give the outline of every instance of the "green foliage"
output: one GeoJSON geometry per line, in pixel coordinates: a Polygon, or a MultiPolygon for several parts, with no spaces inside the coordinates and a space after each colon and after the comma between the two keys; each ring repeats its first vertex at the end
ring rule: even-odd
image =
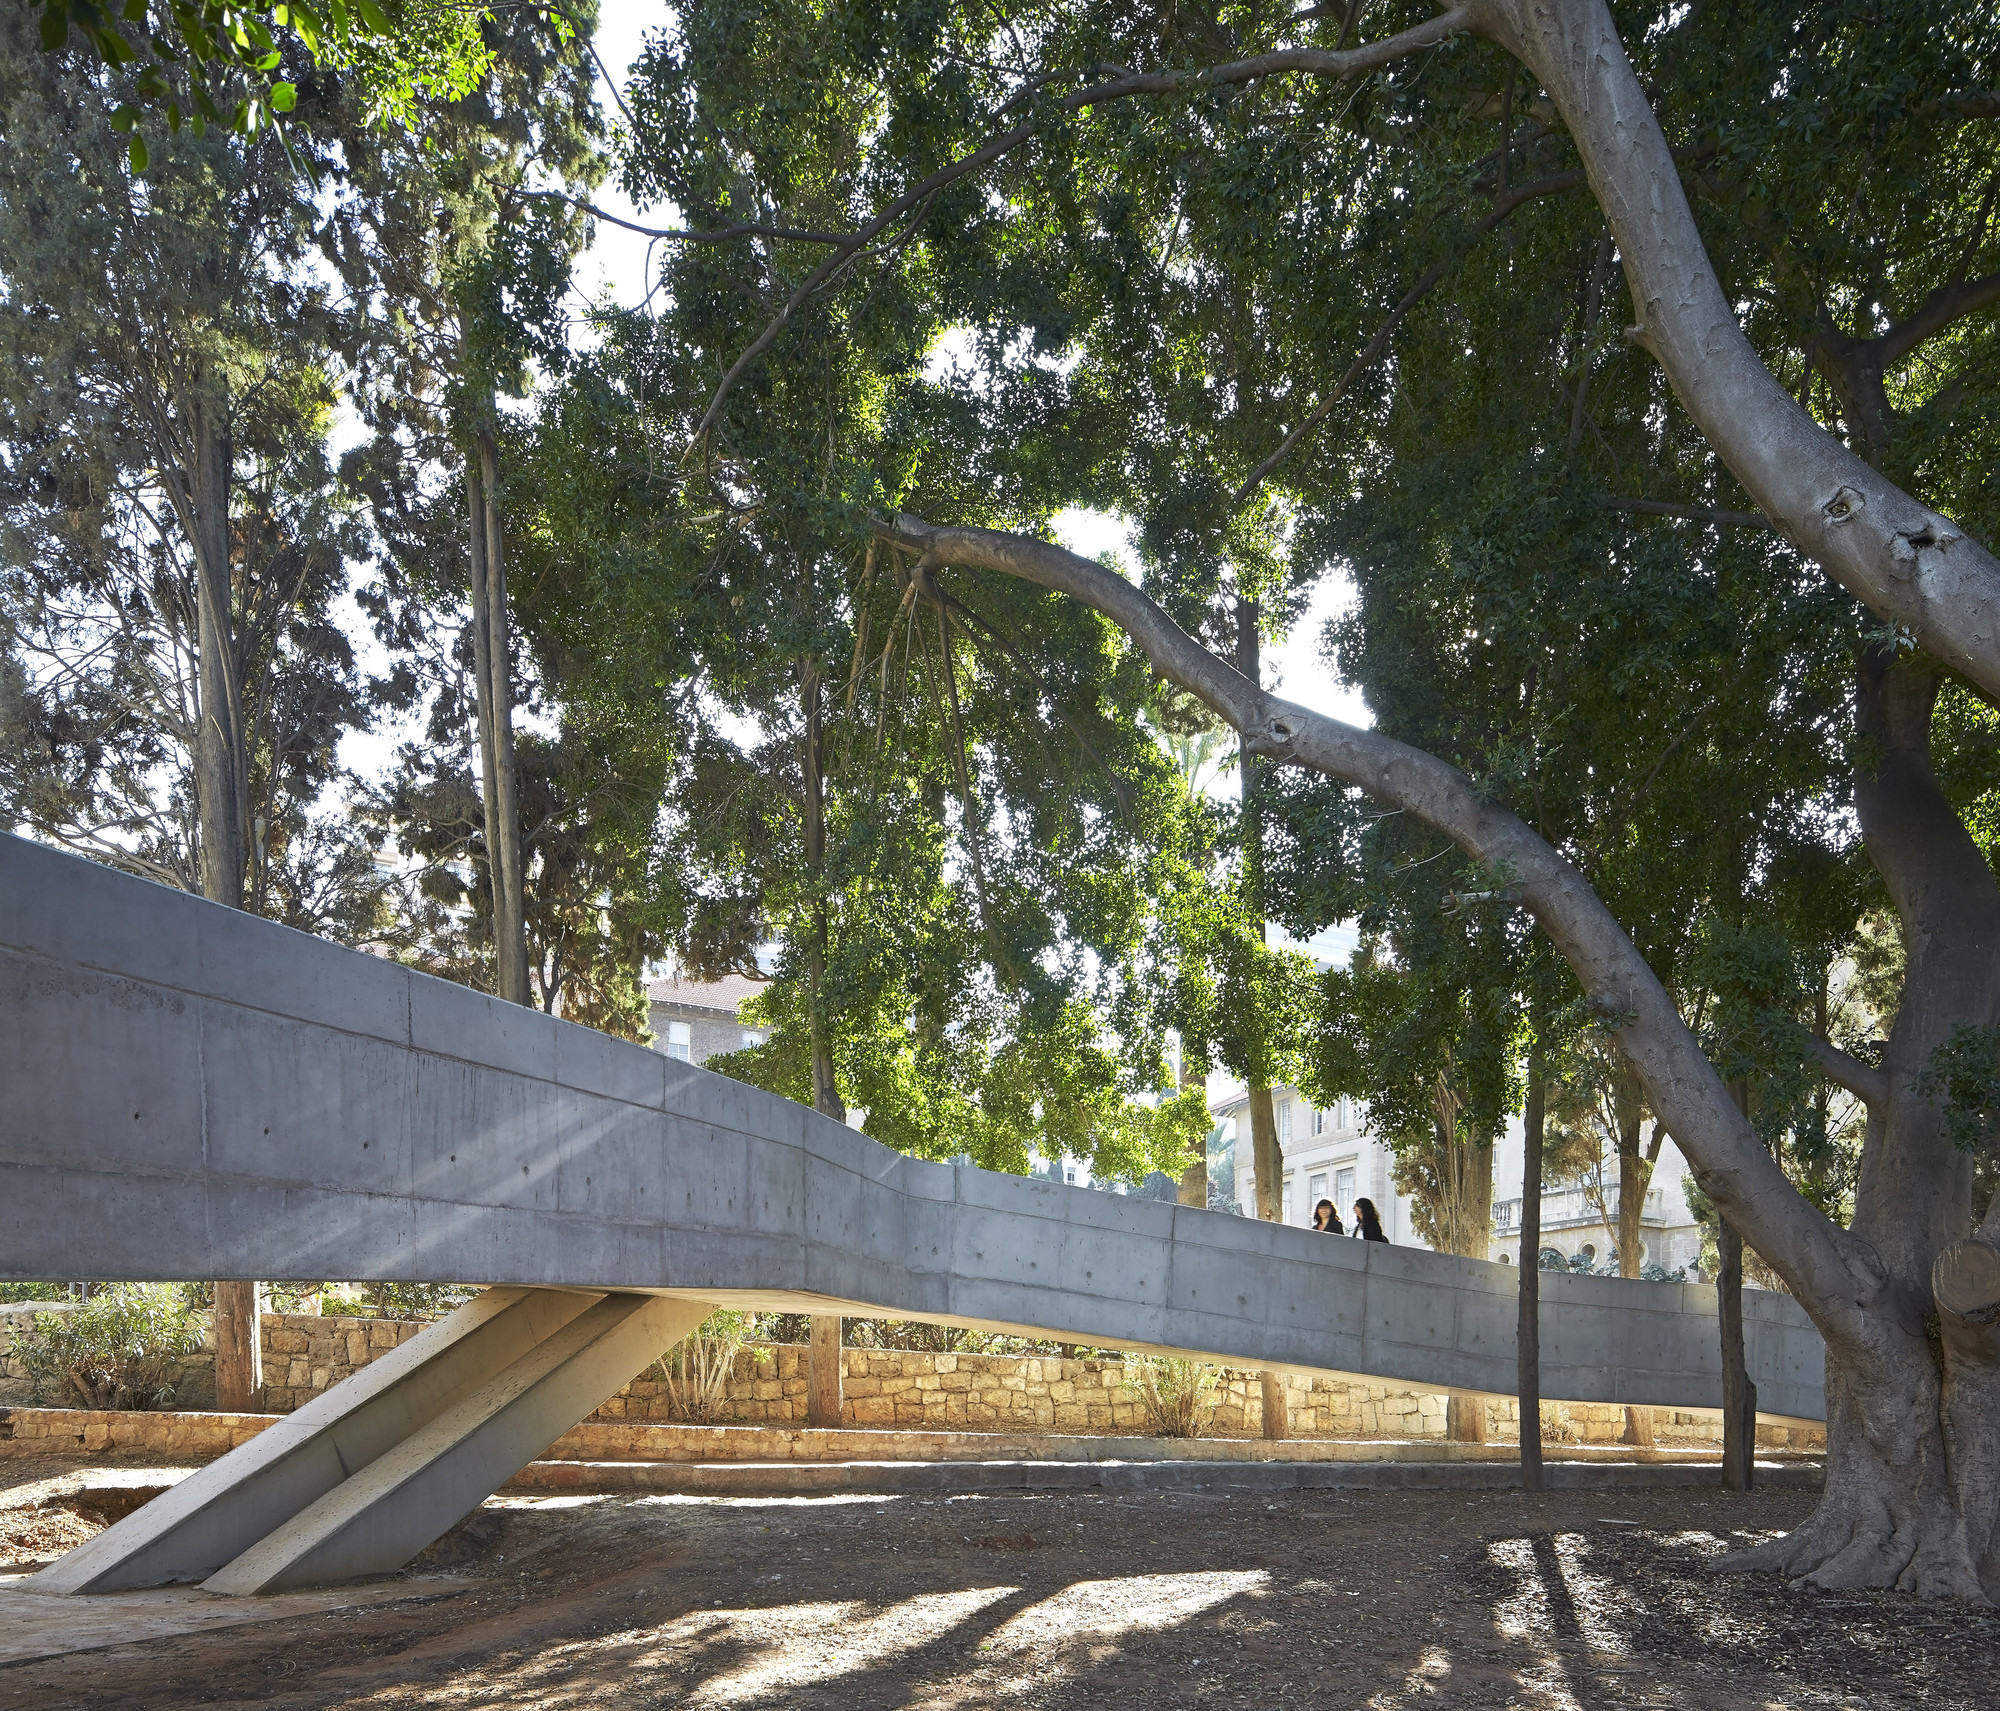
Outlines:
{"type": "Polygon", "coordinates": [[[373,1282],[326,1288],[319,1301],[322,1315],[362,1317],[415,1323],[445,1315],[479,1295],[480,1288],[472,1285],[395,1282],[373,1282]]]}
{"type": "Polygon", "coordinates": [[[1973,1026],[1961,1023],[1953,1027],[1950,1039],[1934,1049],[1913,1083],[1917,1094],[1941,1104],[1945,1131],[1958,1150],[1971,1152],[1991,1146],[2000,1123],[2000,1025],[1973,1026]]]}
{"type": "MultiPolygon", "coordinates": [[[[186,122],[198,138],[213,124],[249,138],[269,129],[298,106],[300,72],[285,66],[288,37],[324,71],[347,74],[359,86],[370,122],[415,126],[425,100],[458,100],[478,87],[493,59],[481,31],[491,12],[442,0],[280,0],[279,4],[242,6],[222,0],[128,0],[123,6],[87,0],[39,0],[42,50],[57,53],[71,40],[113,73],[131,68],[126,98],[111,116],[114,127],[130,134],[129,159],[133,173],[147,172],[150,152],[138,128],[144,110],[158,109],[175,135],[186,122]]],[[[572,29],[562,9],[542,11],[543,26],[566,38],[572,29]]]]}
{"type": "Polygon", "coordinates": [[[65,1283],[39,1282],[19,1282],[15,1283],[0,1283],[0,1304],[23,1303],[42,1301],[66,1301],[77,1298],[82,1286],[65,1283]]]}
{"type": "MultiPolygon", "coordinates": [[[[92,77],[33,46],[20,7],[0,13],[0,464],[0,822],[187,890],[216,877],[216,892],[304,930],[365,939],[375,923],[382,885],[352,829],[318,802],[339,781],[338,742],[369,717],[352,647],[339,622],[350,563],[366,552],[365,535],[325,453],[337,369],[366,342],[363,319],[311,270],[310,257],[355,235],[348,210],[324,213],[269,140],[183,134],[160,145],[149,185],[136,187],[117,166],[118,146],[92,77]],[[202,715],[200,555],[226,551],[223,614],[238,672],[246,871],[206,877],[200,827],[202,715]]],[[[293,146],[322,161],[359,151],[340,101],[320,94],[297,109],[293,146]]]]}
{"type": "Polygon", "coordinates": [[[94,1293],[59,1313],[36,1314],[27,1327],[16,1327],[10,1334],[10,1356],[28,1372],[37,1400],[60,1400],[89,1409],[146,1409],[172,1406],[177,1372],[202,1346],[201,1320],[173,1284],[114,1284],[94,1293]]]}

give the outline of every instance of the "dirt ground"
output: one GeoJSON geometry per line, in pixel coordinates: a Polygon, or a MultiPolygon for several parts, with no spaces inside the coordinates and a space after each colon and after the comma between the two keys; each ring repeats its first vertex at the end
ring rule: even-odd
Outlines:
{"type": "MultiPolygon", "coordinates": [[[[2000,1674],[2000,1615],[1882,1595],[1817,1595],[1707,1571],[1725,1550],[1787,1526],[1809,1510],[1810,1494],[1649,1493],[1626,1496],[1319,1492],[1292,1497],[1110,1494],[942,1498],[696,1499],[655,1497],[504,1499],[489,1503],[412,1568],[412,1592],[441,1572],[472,1579],[461,1595],[261,1623],[0,1668],[0,1710],[174,1711],[192,1706],[408,1708],[771,1707],[864,1711],[972,1707],[1519,1707],[1526,1711],[1605,1707],[1762,1711],[1778,1707],[1993,1707],[2000,1674]]],[[[0,1558],[41,1555],[96,1524],[64,1507],[64,1466],[0,1465],[0,1558]]]]}

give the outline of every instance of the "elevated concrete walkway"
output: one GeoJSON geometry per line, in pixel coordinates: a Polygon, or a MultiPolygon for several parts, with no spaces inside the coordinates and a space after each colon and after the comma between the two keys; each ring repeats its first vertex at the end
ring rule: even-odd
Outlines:
{"type": "MultiPolygon", "coordinates": [[[[605,1396],[714,1305],[901,1316],[1292,1371],[1391,1380],[1472,1395],[1512,1394],[1516,1276],[1509,1268],[909,1158],[794,1104],[649,1051],[2,834],[0,841],[0,1278],[464,1280],[585,1294],[607,1331],[625,1293],[680,1298],[679,1312],[632,1321],[632,1358],[605,1396]]],[[[1712,1289],[1546,1274],[1541,1323],[1543,1394],[1565,1400],[1719,1409],[1720,1369],[1712,1289]]],[[[427,1431],[425,1455],[458,1457],[434,1500],[401,1502],[441,1530],[486,1492],[444,1511],[560,1414],[570,1415],[484,1488],[496,1485],[604,1399],[559,1326],[472,1386],[534,1390],[514,1435],[453,1413],[471,1394],[437,1383],[449,1406],[404,1409],[379,1460],[427,1431]],[[454,1449],[453,1431],[491,1448],[484,1458],[454,1449]]],[[[1823,1419],[1822,1341],[1795,1301],[1753,1291],[1745,1302],[1747,1361],[1768,1421],[1823,1419]]],[[[295,1542],[315,1573],[362,1572],[323,1535],[295,1542]]],[[[385,1359],[321,1399],[326,1431],[385,1359]]],[[[378,1567],[411,1529],[383,1531],[378,1567]]]]}

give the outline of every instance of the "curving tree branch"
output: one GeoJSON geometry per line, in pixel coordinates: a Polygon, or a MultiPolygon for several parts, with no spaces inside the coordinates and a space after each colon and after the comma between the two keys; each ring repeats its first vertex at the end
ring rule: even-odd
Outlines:
{"type": "Polygon", "coordinates": [[[1580,871],[1511,812],[1483,798],[1460,770],[1423,750],[1285,702],[1258,687],[1179,628],[1143,591],[1111,570],[1046,541],[976,528],[945,527],[901,515],[877,529],[882,537],[938,563],[973,566],[1017,577],[1080,598],[1127,632],[1163,676],[1193,694],[1242,733],[1250,752],[1327,773],[1428,824],[1473,858],[1508,875],[1508,891],[1533,912],[1590,996],[1591,1009],[1613,1026],[1663,1125],[1682,1143],[1702,1186],[1749,1242],[1779,1270],[1828,1335],[1855,1333],[1885,1274],[1871,1250],[1810,1207],[1761,1144],[1650,967],[1580,871]]]}
{"type": "Polygon", "coordinates": [[[1827,1079],[1858,1098],[1872,1110],[1880,1110],[1887,1105],[1888,1081],[1884,1072],[1851,1055],[1820,1036],[1808,1036],[1808,1047],[1820,1069],[1827,1079]]]}

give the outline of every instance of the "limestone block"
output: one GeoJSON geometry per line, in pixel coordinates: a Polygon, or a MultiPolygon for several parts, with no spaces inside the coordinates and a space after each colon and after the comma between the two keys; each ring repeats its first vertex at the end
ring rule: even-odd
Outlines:
{"type": "Polygon", "coordinates": [[[958,1368],[958,1356],[951,1354],[940,1354],[934,1357],[934,1370],[940,1375],[957,1373],[958,1368]]]}
{"type": "Polygon", "coordinates": [[[881,1425],[893,1423],[895,1415],[893,1400],[878,1395],[853,1397],[843,1413],[857,1425],[881,1425]]]}
{"type": "Polygon", "coordinates": [[[389,1322],[375,1322],[368,1327],[367,1338],[368,1346],[373,1350],[380,1351],[393,1350],[404,1339],[402,1333],[405,1328],[389,1322]]]}
{"type": "Polygon", "coordinates": [[[267,1334],[265,1344],[267,1354],[303,1354],[307,1351],[308,1339],[303,1331],[281,1326],[272,1328],[267,1334]]]}
{"type": "Polygon", "coordinates": [[[881,1381],[875,1378],[855,1376],[847,1379],[844,1385],[845,1394],[857,1398],[872,1398],[880,1395],[882,1390],[881,1381]]]}
{"type": "Polygon", "coordinates": [[[348,1332],[344,1339],[347,1360],[350,1365],[358,1367],[366,1364],[370,1358],[369,1335],[366,1329],[357,1327],[348,1332]]]}
{"type": "Polygon", "coordinates": [[[944,1390],[961,1394],[970,1392],[972,1384],[971,1375],[953,1369],[939,1372],[939,1383],[944,1390]]]}

